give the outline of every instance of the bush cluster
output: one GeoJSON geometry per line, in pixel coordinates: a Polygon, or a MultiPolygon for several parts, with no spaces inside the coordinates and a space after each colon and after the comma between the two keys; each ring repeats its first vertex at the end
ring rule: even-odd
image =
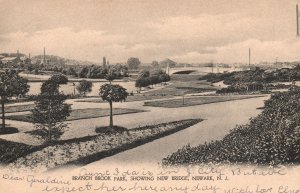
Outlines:
{"type": "MultiPolygon", "coordinates": [[[[256,82],[252,83],[236,84],[231,85],[226,88],[222,88],[222,89],[216,91],[217,94],[234,93],[243,93],[247,92],[264,91],[268,91],[276,89],[290,89],[291,87],[290,85],[282,84],[275,84],[267,83],[269,84],[255,83],[256,82]]],[[[296,85],[295,87],[297,87],[296,85]]]]}
{"type": "Polygon", "coordinates": [[[138,77],[135,83],[135,85],[136,87],[141,89],[142,87],[146,87],[152,85],[153,87],[153,85],[161,83],[170,81],[170,76],[164,72],[160,70],[158,71],[156,71],[150,74],[150,72],[148,71],[142,71],[140,72],[138,77]]]}
{"type": "Polygon", "coordinates": [[[206,81],[214,83],[217,82],[224,80],[233,75],[233,73],[209,73],[205,75],[200,77],[199,80],[206,80],[206,81]]]}
{"type": "Polygon", "coordinates": [[[287,82],[295,80],[298,81],[300,80],[300,67],[299,65],[292,69],[278,69],[273,71],[269,71],[257,68],[254,70],[241,71],[226,73],[210,73],[206,75],[201,77],[199,80],[206,80],[209,82],[215,82],[224,81],[225,84],[230,85],[231,85],[239,83],[247,83],[254,82],[261,83],[282,82],[287,82]]]}
{"type": "Polygon", "coordinates": [[[288,92],[272,95],[270,99],[265,102],[265,107],[261,114],[251,120],[249,124],[241,126],[238,126],[234,129],[221,140],[209,142],[195,147],[188,145],[180,149],[176,152],[166,157],[162,161],[164,165],[196,164],[199,163],[240,163],[263,164],[275,165],[280,164],[300,163],[300,90],[292,90],[288,92]]]}
{"type": "Polygon", "coordinates": [[[247,83],[243,84],[237,84],[231,85],[226,88],[222,88],[222,89],[216,91],[217,94],[229,93],[238,92],[240,93],[247,92],[259,91],[264,89],[264,85],[261,83],[247,83]]]}
{"type": "Polygon", "coordinates": [[[30,152],[33,148],[33,146],[27,145],[25,144],[8,141],[1,139],[0,140],[0,163],[2,164],[6,164],[11,162],[17,159],[18,158],[23,156],[30,152]]]}

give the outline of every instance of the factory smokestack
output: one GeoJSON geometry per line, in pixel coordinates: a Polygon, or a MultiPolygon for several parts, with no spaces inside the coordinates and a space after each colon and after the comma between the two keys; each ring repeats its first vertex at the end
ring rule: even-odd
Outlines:
{"type": "Polygon", "coordinates": [[[296,26],[297,24],[296,28],[297,32],[297,36],[299,36],[299,16],[298,3],[296,6],[296,26]]]}
{"type": "Polygon", "coordinates": [[[251,48],[249,48],[249,66],[250,68],[251,60],[251,48]]]}
{"type": "Polygon", "coordinates": [[[106,65],[106,57],[103,57],[103,67],[107,66],[106,65]]]}
{"type": "Polygon", "coordinates": [[[46,63],[45,54],[45,46],[44,49],[43,61],[44,65],[46,63]]]}

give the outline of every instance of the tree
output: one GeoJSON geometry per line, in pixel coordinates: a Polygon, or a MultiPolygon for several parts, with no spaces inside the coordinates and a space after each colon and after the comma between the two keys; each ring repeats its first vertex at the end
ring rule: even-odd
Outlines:
{"type": "Polygon", "coordinates": [[[79,78],[86,78],[88,71],[89,71],[87,67],[83,67],[79,72],[79,78]]]}
{"type": "Polygon", "coordinates": [[[160,74],[159,77],[159,81],[162,82],[166,82],[170,81],[170,76],[168,74],[164,73],[165,74],[160,74]]]}
{"type": "Polygon", "coordinates": [[[150,82],[150,78],[149,77],[146,77],[142,78],[138,78],[135,83],[135,87],[139,88],[139,92],[140,92],[142,87],[145,87],[150,85],[151,83],[150,82]]]}
{"type": "Polygon", "coordinates": [[[84,95],[85,97],[86,93],[88,93],[92,91],[92,89],[93,83],[91,81],[83,80],[82,81],[81,80],[77,86],[76,85],[76,90],[81,94],[79,95],[84,95]]]}
{"type": "Polygon", "coordinates": [[[54,72],[58,72],[59,70],[57,66],[54,66],[53,70],[54,72]]]}
{"type": "Polygon", "coordinates": [[[139,59],[137,58],[132,57],[127,60],[127,64],[129,69],[138,69],[138,68],[141,63],[139,59]]]}
{"type": "Polygon", "coordinates": [[[53,74],[49,80],[49,84],[53,85],[53,89],[54,88],[56,87],[54,86],[55,84],[59,92],[59,86],[62,84],[66,84],[68,83],[68,79],[67,76],[66,76],[62,74],[55,74],[54,76],[53,74]]]}
{"type": "Polygon", "coordinates": [[[54,83],[58,85],[63,84],[67,84],[68,82],[68,78],[64,75],[60,74],[56,74],[52,76],[51,77],[49,80],[54,83]]]}
{"type": "Polygon", "coordinates": [[[77,76],[77,74],[75,70],[73,69],[75,68],[70,67],[67,72],[67,74],[71,75],[72,76],[77,76]]]}
{"type": "Polygon", "coordinates": [[[0,79],[1,77],[0,84],[1,106],[2,110],[2,129],[6,128],[5,127],[5,103],[8,102],[8,98],[15,96],[24,96],[29,90],[28,80],[21,77],[18,74],[15,70],[7,70],[4,72],[0,72],[0,79]]]}
{"type": "Polygon", "coordinates": [[[142,78],[146,78],[150,76],[150,72],[147,70],[141,70],[138,75],[138,79],[142,78]]]}
{"type": "Polygon", "coordinates": [[[48,81],[44,82],[41,88],[41,94],[39,94],[35,103],[35,107],[32,111],[32,115],[34,123],[36,127],[39,132],[39,136],[43,139],[46,139],[46,142],[51,142],[53,138],[58,139],[62,135],[64,130],[68,126],[65,122],[67,117],[70,115],[71,107],[70,105],[65,103],[67,96],[59,92],[58,87],[59,89],[59,84],[51,78],[48,81]]]}
{"type": "Polygon", "coordinates": [[[110,83],[110,85],[112,81],[117,77],[116,70],[113,68],[109,68],[107,74],[105,75],[105,79],[109,81],[110,83]]]}
{"type": "Polygon", "coordinates": [[[158,68],[159,66],[159,65],[158,61],[152,61],[151,65],[153,66],[151,67],[158,68]]]}
{"type": "Polygon", "coordinates": [[[151,85],[152,85],[152,89],[153,87],[153,85],[157,84],[161,81],[159,81],[159,76],[157,75],[153,75],[149,77],[151,85]]]}
{"type": "Polygon", "coordinates": [[[35,68],[34,70],[34,74],[37,75],[39,74],[39,72],[38,68],[35,68]]]}
{"type": "Polygon", "coordinates": [[[125,101],[128,95],[128,93],[125,88],[117,84],[104,84],[100,87],[99,92],[99,94],[102,99],[103,100],[108,102],[110,107],[110,125],[109,125],[112,129],[113,125],[113,121],[112,104],[114,102],[120,102],[125,101]]]}

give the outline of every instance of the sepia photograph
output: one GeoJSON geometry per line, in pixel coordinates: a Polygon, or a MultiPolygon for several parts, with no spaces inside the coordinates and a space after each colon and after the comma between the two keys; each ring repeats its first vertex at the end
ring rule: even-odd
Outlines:
{"type": "Polygon", "coordinates": [[[300,193],[300,6],[300,0],[91,0],[0,0],[0,180],[0,193],[85,192],[164,192],[249,193],[300,193]]]}

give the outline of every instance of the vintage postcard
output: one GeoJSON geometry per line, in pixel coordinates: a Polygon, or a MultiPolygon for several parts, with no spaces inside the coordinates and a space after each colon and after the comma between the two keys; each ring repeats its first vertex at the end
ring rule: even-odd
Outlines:
{"type": "Polygon", "coordinates": [[[300,193],[300,19],[299,0],[146,0],[0,0],[0,193],[101,193],[105,192],[146,193],[172,192],[185,193],[197,192],[214,193],[300,193]]]}

